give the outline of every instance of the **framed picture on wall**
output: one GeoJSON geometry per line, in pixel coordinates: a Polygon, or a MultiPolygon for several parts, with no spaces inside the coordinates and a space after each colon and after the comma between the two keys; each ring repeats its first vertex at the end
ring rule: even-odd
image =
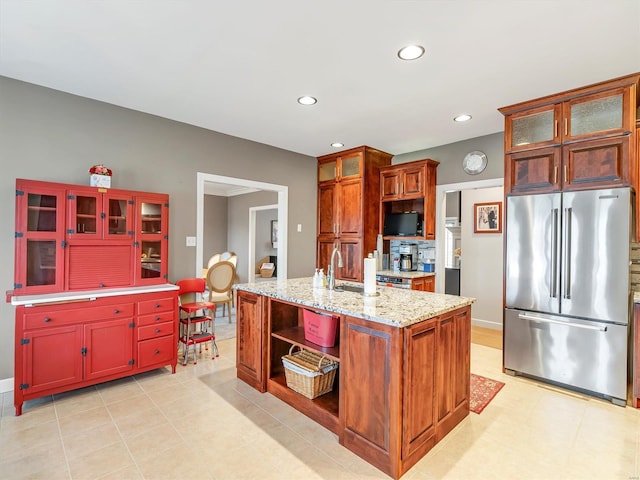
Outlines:
{"type": "Polygon", "coordinates": [[[272,220],[271,223],[271,241],[273,249],[278,247],[278,221],[276,220],[272,220]]]}
{"type": "Polygon", "coordinates": [[[478,203],[474,204],[474,233],[502,233],[502,202],[488,202],[486,203],[478,203]]]}

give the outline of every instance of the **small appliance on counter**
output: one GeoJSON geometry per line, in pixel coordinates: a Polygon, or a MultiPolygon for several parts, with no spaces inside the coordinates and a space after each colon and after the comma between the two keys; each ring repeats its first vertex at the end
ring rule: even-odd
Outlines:
{"type": "Polygon", "coordinates": [[[399,246],[400,264],[400,271],[417,271],[418,265],[418,246],[413,244],[402,244],[399,246]]]}

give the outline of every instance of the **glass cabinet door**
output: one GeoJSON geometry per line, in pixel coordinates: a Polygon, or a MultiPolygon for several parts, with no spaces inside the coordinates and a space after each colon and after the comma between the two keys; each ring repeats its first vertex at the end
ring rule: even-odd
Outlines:
{"type": "Polygon", "coordinates": [[[625,105],[628,105],[628,88],[620,88],[608,92],[581,97],[566,103],[565,109],[564,140],[570,140],[576,138],[592,137],[600,133],[605,134],[618,134],[632,130],[633,125],[627,125],[625,111],[625,105]]]}
{"type": "Polygon", "coordinates": [[[558,127],[558,121],[561,111],[560,106],[551,105],[540,108],[530,110],[516,114],[510,115],[507,120],[511,127],[506,130],[511,132],[510,146],[510,150],[528,149],[561,142],[558,127]]]}
{"type": "Polygon", "coordinates": [[[78,193],[71,191],[68,196],[70,211],[70,223],[68,231],[69,234],[79,234],[85,236],[90,236],[98,238],[102,233],[100,228],[101,222],[98,217],[99,213],[100,199],[99,194],[85,193],[78,193]]]}
{"type": "Polygon", "coordinates": [[[16,261],[14,288],[16,293],[43,293],[56,291],[62,288],[63,280],[63,253],[62,244],[64,237],[64,190],[42,189],[30,186],[28,180],[23,184],[17,182],[15,247],[16,261]]]}
{"type": "Polygon", "coordinates": [[[333,160],[319,164],[318,169],[318,182],[334,180],[337,178],[337,160],[333,160]]]}
{"type": "Polygon", "coordinates": [[[168,201],[166,197],[159,196],[155,197],[136,198],[135,202],[138,215],[136,237],[137,254],[136,271],[136,284],[146,284],[163,283],[167,278],[168,267],[167,263],[168,249],[168,201]]]}
{"type": "Polygon", "coordinates": [[[133,216],[133,201],[131,197],[121,195],[105,194],[104,197],[103,212],[105,225],[104,226],[104,238],[121,238],[128,235],[133,235],[133,229],[131,225],[131,221],[133,216]]]}
{"type": "Polygon", "coordinates": [[[355,154],[347,157],[341,157],[339,176],[342,178],[352,177],[356,177],[361,175],[361,159],[362,157],[360,153],[355,154]]]}

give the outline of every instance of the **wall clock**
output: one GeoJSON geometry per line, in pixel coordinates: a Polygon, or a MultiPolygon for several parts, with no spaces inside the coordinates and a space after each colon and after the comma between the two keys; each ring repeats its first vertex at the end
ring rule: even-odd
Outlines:
{"type": "Polygon", "coordinates": [[[463,168],[466,173],[473,175],[481,173],[486,167],[488,162],[487,157],[483,152],[479,151],[473,151],[464,156],[463,163],[463,168]]]}

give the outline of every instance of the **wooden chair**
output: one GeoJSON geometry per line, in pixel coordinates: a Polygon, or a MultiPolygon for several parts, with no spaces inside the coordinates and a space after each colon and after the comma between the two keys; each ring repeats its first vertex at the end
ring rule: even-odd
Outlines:
{"type": "Polygon", "coordinates": [[[179,341],[183,346],[183,365],[187,365],[189,349],[193,347],[194,359],[193,365],[197,364],[197,346],[200,345],[200,353],[204,342],[207,350],[206,342],[211,342],[212,352],[212,360],[219,356],[218,348],[215,342],[214,324],[213,319],[215,312],[216,304],[209,301],[203,301],[202,297],[206,286],[205,280],[201,278],[190,278],[181,280],[175,283],[179,288],[178,296],[179,304],[179,322],[180,328],[179,341]]]}
{"type": "Polygon", "coordinates": [[[221,261],[216,263],[208,270],[206,279],[209,292],[209,302],[216,305],[223,304],[223,317],[225,309],[228,309],[228,313],[229,323],[231,323],[231,308],[233,300],[232,287],[236,276],[236,272],[234,264],[228,261],[221,261]]]}

